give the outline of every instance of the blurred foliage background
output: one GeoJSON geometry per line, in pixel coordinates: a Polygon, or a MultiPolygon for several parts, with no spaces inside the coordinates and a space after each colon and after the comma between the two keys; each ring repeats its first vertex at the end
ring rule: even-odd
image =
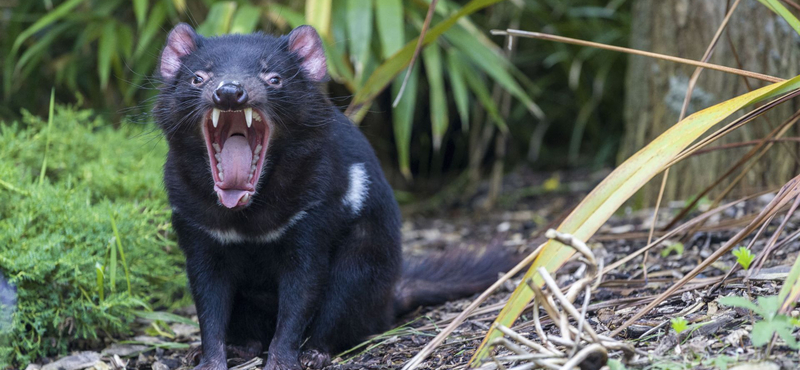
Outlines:
{"type": "Polygon", "coordinates": [[[56,101],[91,109],[117,123],[126,115],[145,123],[158,82],[151,77],[167,32],[177,22],[189,22],[205,36],[256,31],[281,34],[302,23],[317,26],[325,42],[332,80],[327,87],[335,103],[361,124],[382,159],[394,186],[403,190],[434,191],[469,170],[471,181],[487,175],[498,157],[507,170],[522,163],[538,168],[562,168],[566,165],[598,167],[613,163],[622,127],[622,95],[626,58],[618,54],[544,41],[518,40],[508,52],[504,38],[489,35],[488,29],[521,28],[613,44],[627,44],[631,5],[624,0],[472,0],[439,0],[430,28],[454,19],[458,21],[424,49],[397,107],[391,107],[406,71],[399,67],[404,51],[416,44],[430,0],[327,0],[287,1],[253,0],[225,1],[203,0],[0,0],[0,82],[4,104],[0,105],[0,118],[19,118],[23,109],[38,115],[45,112],[50,88],[56,88],[56,101]],[[459,15],[466,11],[478,11],[465,18],[459,15]],[[391,81],[391,86],[385,89],[379,81],[391,81]]]}

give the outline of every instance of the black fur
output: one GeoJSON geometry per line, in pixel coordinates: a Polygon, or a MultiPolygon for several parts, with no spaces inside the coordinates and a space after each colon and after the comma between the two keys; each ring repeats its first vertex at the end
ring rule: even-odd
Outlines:
{"type": "Polygon", "coordinates": [[[412,266],[401,284],[400,212],[373,151],[362,133],[332,105],[306,67],[308,51],[290,52],[290,38],[255,34],[205,38],[195,35],[188,25],[179,25],[170,36],[180,33],[175,45],[169,44],[162,57],[162,87],[154,113],[170,146],[163,176],[173,211],[173,225],[187,260],[187,271],[201,326],[202,344],[201,368],[226,369],[226,342],[254,356],[266,345],[270,354],[265,369],[296,369],[303,365],[321,367],[331,356],[363,340],[366,336],[388,329],[396,315],[422,304],[432,304],[479,291],[495,280],[497,272],[508,269],[513,259],[506,256],[491,259],[447,258],[412,266]],[[206,113],[214,106],[210,94],[219,81],[232,78],[242,81],[249,97],[249,105],[263,112],[273,125],[264,167],[249,205],[232,209],[221,205],[216,196],[201,126],[206,113]],[[363,206],[356,212],[343,200],[349,190],[351,165],[361,163],[369,181],[363,206]],[[282,75],[282,86],[275,88],[257,76],[266,72],[282,75]],[[235,232],[240,241],[224,243],[214,232],[235,232]],[[211,74],[201,87],[191,84],[197,70],[211,74]],[[258,237],[282,228],[286,231],[276,239],[257,241],[258,237]],[[176,57],[177,50],[181,66],[163,65],[176,57]],[[295,224],[290,221],[299,214],[304,215],[295,224]]]}

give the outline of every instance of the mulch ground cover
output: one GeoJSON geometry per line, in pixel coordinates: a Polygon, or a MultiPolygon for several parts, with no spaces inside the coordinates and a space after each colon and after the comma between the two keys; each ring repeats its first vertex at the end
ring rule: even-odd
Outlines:
{"type": "MultiPolygon", "coordinates": [[[[775,295],[800,251],[800,242],[790,237],[768,256],[760,270],[734,272],[723,284],[717,284],[736,264],[736,257],[728,253],[683,288],[617,336],[647,355],[638,355],[628,364],[627,368],[692,369],[727,368],[746,361],[761,361],[753,369],[795,369],[800,367],[800,355],[779,339],[773,343],[768,358],[764,348],[752,347],[750,335],[755,317],[751,311],[721,305],[717,301],[719,297],[734,295],[750,298],[775,295]],[[669,320],[674,317],[684,317],[693,329],[678,336],[671,328],[669,320]]],[[[454,249],[467,249],[487,253],[503,249],[529,253],[544,241],[543,231],[554,226],[585,196],[601,175],[559,174],[557,185],[553,186],[553,175],[519,171],[505,178],[503,195],[492,209],[485,209],[486,188],[481,188],[468,198],[454,200],[443,206],[407,214],[402,228],[406,255],[423,255],[454,249]]],[[[677,235],[651,250],[647,257],[647,277],[642,266],[644,256],[640,256],[604,275],[603,282],[592,294],[586,321],[600,334],[608,334],[705,259],[738,231],[770,201],[771,193],[739,203],[714,217],[692,233],[677,235]]],[[[119,368],[165,370],[192,367],[192,352],[200,345],[199,328],[185,323],[171,323],[171,333],[154,333],[152,322],[138,320],[132,337],[108,339],[106,347],[74,354],[58,359],[45,359],[29,368],[73,370],[87,368],[101,370],[119,368]]],[[[471,302],[474,296],[433,307],[425,307],[399,320],[397,328],[372,338],[361,346],[337,357],[327,369],[399,369],[471,302]]],[[[521,279],[519,275],[497,291],[438,347],[419,368],[424,369],[464,369],[504,303],[521,279]]],[[[608,265],[632,253],[647,244],[653,209],[634,211],[623,208],[588,243],[597,259],[608,265]]],[[[565,287],[574,281],[582,263],[570,260],[554,276],[560,287],[565,287]]],[[[655,238],[664,233],[659,231],[683,208],[684,202],[668,202],[660,212],[655,238]]],[[[532,324],[530,310],[526,311],[511,329],[529,338],[537,338],[532,324]]],[[[751,248],[755,254],[763,249],[782,219],[777,216],[751,248]]],[[[229,358],[229,367],[260,369],[264,361],[229,358]]],[[[783,236],[799,230],[797,217],[791,217],[783,236]]],[[[197,321],[191,306],[175,313],[197,321]]],[[[689,217],[707,209],[708,205],[701,204],[689,217]]],[[[558,329],[551,323],[543,328],[549,333],[558,329]]],[[[619,354],[611,351],[610,358],[620,358],[619,354]]]]}

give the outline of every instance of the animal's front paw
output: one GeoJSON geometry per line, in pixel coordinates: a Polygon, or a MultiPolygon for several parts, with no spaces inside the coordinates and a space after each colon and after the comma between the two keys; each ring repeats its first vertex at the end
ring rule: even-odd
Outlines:
{"type": "Polygon", "coordinates": [[[316,370],[321,369],[331,363],[331,359],[330,354],[316,350],[317,349],[311,349],[302,352],[299,359],[301,364],[307,369],[312,369],[316,370]]]}
{"type": "Polygon", "coordinates": [[[286,356],[280,356],[276,354],[270,353],[266,364],[263,370],[302,370],[302,368],[296,357],[286,356]]]}
{"type": "Polygon", "coordinates": [[[201,361],[201,363],[192,370],[226,370],[228,369],[227,365],[223,363],[207,362],[201,361]]]}

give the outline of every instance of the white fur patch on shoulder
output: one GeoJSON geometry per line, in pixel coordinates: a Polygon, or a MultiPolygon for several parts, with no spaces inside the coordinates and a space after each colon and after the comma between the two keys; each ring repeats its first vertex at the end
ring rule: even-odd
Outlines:
{"type": "Polygon", "coordinates": [[[235,230],[222,230],[214,229],[206,230],[208,234],[216,240],[224,245],[246,242],[261,243],[268,243],[277,241],[293,226],[307,215],[306,211],[302,210],[291,217],[286,223],[275,229],[260,235],[252,237],[249,237],[241,234],[235,230]]]}
{"type": "Polygon", "coordinates": [[[368,195],[370,181],[365,169],[364,163],[357,163],[352,165],[349,170],[349,184],[348,189],[343,199],[343,204],[349,207],[354,214],[359,214],[368,195]]]}

